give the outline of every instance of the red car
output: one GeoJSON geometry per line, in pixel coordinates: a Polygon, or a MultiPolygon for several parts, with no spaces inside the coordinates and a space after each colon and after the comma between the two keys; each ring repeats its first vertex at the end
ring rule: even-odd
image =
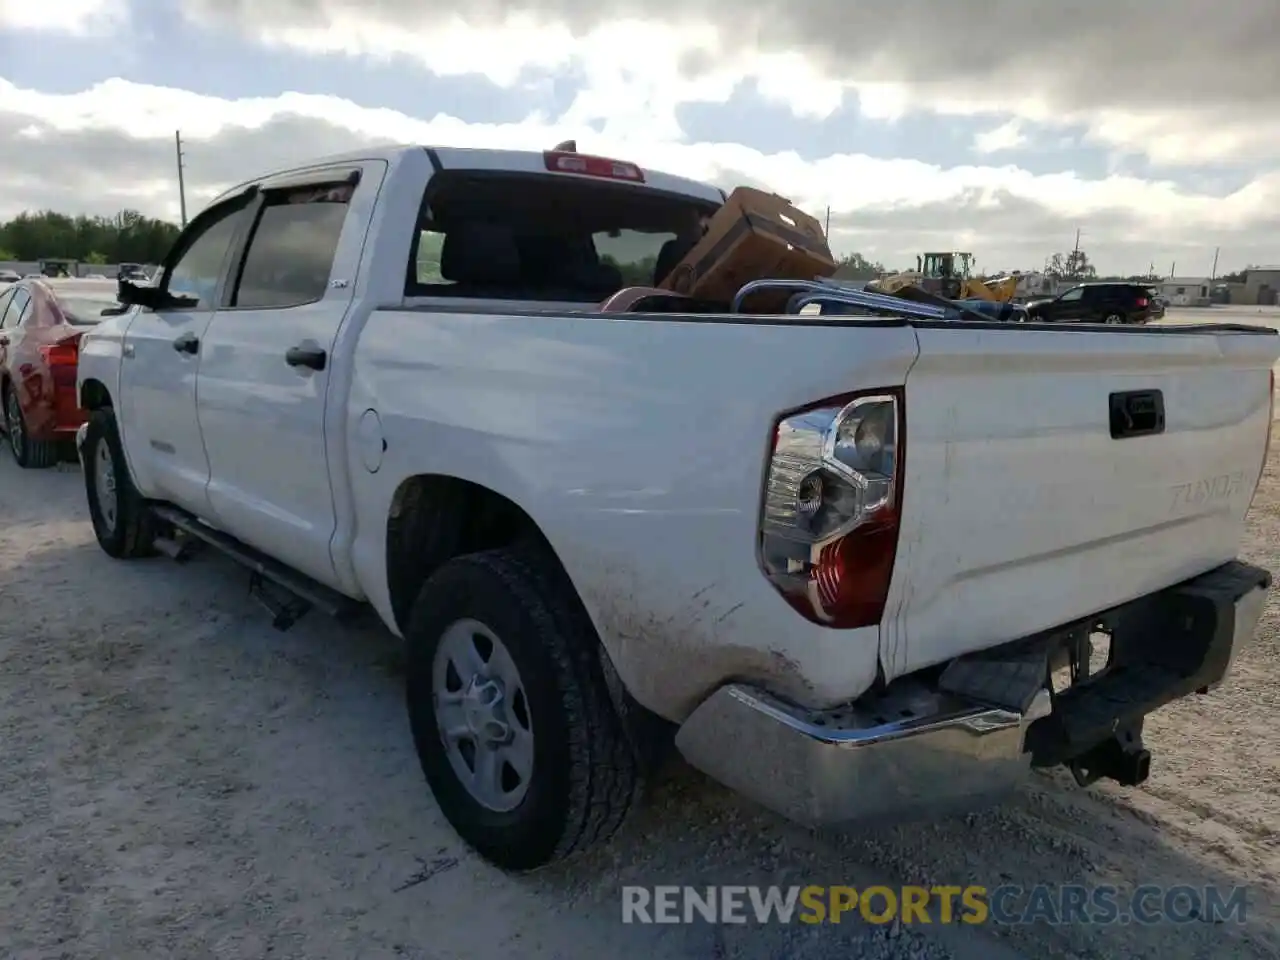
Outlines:
{"type": "Polygon", "coordinates": [[[103,310],[119,309],[115,283],[75,279],[24,279],[0,290],[0,420],[16,462],[23,467],[46,467],[54,465],[86,416],[77,403],[76,386],[79,341],[85,330],[100,321],[103,310]]]}

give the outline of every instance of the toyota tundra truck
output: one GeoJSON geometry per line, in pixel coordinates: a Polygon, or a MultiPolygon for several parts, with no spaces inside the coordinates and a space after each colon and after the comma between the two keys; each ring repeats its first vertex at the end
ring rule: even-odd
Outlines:
{"type": "Polygon", "coordinates": [[[367,149],[256,178],[228,190],[189,224],[151,285],[119,284],[124,312],[105,318],[81,339],[77,391],[90,419],[77,437],[93,528],[102,550],[121,561],[212,546],[243,562],[280,628],[311,608],[342,617],[367,606],[407,645],[407,718],[426,779],[449,822],[482,856],[509,870],[533,869],[605,839],[619,827],[669,745],[706,774],[785,816],[813,824],[918,816],[1000,800],[1034,769],[1066,765],[1082,785],[1104,777],[1135,786],[1149,773],[1143,718],[1176,699],[1211,693],[1256,628],[1272,576],[1236,558],[1244,522],[1267,457],[1280,338],[1270,329],[1223,325],[1148,327],[993,322],[873,294],[793,281],[787,308],[697,300],[657,291],[687,224],[712,218],[727,198],[717,187],[586,154],[413,147],[367,149]]]}

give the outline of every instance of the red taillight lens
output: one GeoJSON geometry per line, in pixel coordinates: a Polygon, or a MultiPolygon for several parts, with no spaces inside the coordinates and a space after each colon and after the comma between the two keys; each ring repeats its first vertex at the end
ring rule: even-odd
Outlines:
{"type": "Polygon", "coordinates": [[[1136,301],[1136,306],[1139,308],[1144,308],[1148,307],[1149,303],[1148,299],[1143,297],[1139,297],[1136,301]]]}
{"type": "Polygon", "coordinates": [[[560,151],[549,151],[544,154],[546,169],[552,171],[640,183],[646,182],[642,171],[636,164],[599,157],[560,151]]]}
{"type": "Polygon", "coordinates": [[[72,341],[40,346],[39,350],[49,367],[54,385],[60,387],[75,387],[78,359],[78,341],[72,341]]]}
{"type": "Polygon", "coordinates": [[[78,363],[78,344],[73,343],[60,343],[38,347],[39,351],[50,367],[73,365],[78,363]]]}
{"type": "Polygon", "coordinates": [[[837,628],[854,628],[878,624],[883,616],[896,553],[900,514],[904,444],[904,410],[902,390],[894,388],[830,399],[783,417],[775,428],[760,526],[759,557],[767,578],[792,606],[813,622],[837,628]]]}

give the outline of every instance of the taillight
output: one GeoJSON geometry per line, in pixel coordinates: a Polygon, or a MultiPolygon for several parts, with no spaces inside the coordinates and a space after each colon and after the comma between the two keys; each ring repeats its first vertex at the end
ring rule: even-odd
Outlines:
{"type": "Polygon", "coordinates": [[[596,177],[641,183],[645,182],[644,174],[638,166],[632,163],[562,151],[549,151],[544,153],[544,159],[547,170],[596,177]]]}
{"type": "Polygon", "coordinates": [[[1146,308],[1149,304],[1149,300],[1143,297],[1139,297],[1136,301],[1136,306],[1139,308],[1146,308]]]}
{"type": "Polygon", "coordinates": [[[39,347],[39,351],[49,365],[54,366],[75,365],[78,361],[78,347],[76,343],[58,343],[39,347]]]}
{"type": "Polygon", "coordinates": [[[788,602],[811,621],[834,628],[853,628],[879,624],[884,611],[897,547],[902,491],[902,463],[904,452],[904,407],[901,389],[887,389],[833,398],[784,416],[777,424],[767,474],[760,528],[759,559],[766,576],[788,602]]]}
{"type": "Polygon", "coordinates": [[[40,346],[39,351],[44,358],[50,369],[53,381],[56,386],[74,386],[76,379],[76,369],[78,361],[78,342],[72,341],[40,346]]]}

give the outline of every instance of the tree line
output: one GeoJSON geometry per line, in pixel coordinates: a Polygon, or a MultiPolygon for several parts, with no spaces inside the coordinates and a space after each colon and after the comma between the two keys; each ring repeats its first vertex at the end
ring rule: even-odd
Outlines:
{"type": "Polygon", "coordinates": [[[0,261],[37,261],[43,259],[66,259],[98,264],[127,263],[160,263],[181,231],[176,224],[147,217],[135,210],[125,209],[110,217],[81,215],[73,216],[49,210],[22,213],[7,221],[0,222],[0,261]]]}
{"type": "MultiPolygon", "coordinates": [[[[100,264],[131,262],[154,264],[161,262],[181,230],[176,224],[144,216],[139,211],[126,209],[110,217],[81,215],[73,216],[50,210],[22,213],[7,221],[0,222],[0,261],[37,261],[43,259],[67,259],[100,264]]],[[[1050,256],[1045,273],[1060,280],[1098,280],[1098,272],[1083,249],[1050,256]]],[[[838,279],[868,281],[888,272],[884,265],[855,252],[840,258],[834,277],[838,279]]],[[[650,283],[653,273],[653,257],[633,263],[618,264],[628,285],[650,283]]],[[[438,237],[434,249],[420,251],[419,261],[432,261],[425,271],[428,275],[438,272],[438,237]]],[[[1235,279],[1230,274],[1222,280],[1235,279]]]]}

